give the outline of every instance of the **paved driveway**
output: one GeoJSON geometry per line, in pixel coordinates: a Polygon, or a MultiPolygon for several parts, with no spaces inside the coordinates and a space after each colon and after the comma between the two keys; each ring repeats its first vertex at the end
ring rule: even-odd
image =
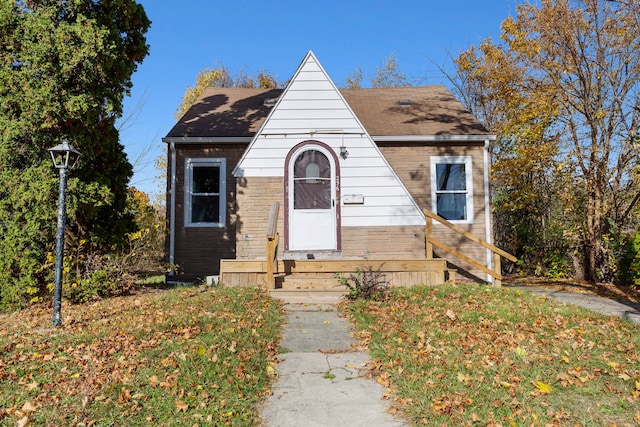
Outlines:
{"type": "Polygon", "coordinates": [[[560,302],[577,305],[601,314],[617,316],[627,320],[631,322],[640,324],[640,304],[629,302],[621,302],[602,297],[595,295],[572,292],[568,291],[529,286],[507,286],[510,288],[545,296],[560,302]]]}

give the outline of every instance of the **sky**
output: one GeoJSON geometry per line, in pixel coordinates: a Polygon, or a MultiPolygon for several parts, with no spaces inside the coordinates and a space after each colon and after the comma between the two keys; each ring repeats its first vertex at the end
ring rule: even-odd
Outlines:
{"type": "Polygon", "coordinates": [[[124,114],[120,122],[120,136],[130,161],[134,166],[134,176],[129,184],[152,196],[164,193],[164,182],[159,179],[154,160],[162,154],[163,139],[175,123],[174,115],[188,86],[193,86],[199,70],[224,66],[233,74],[239,72],[255,74],[265,69],[279,81],[285,81],[292,77],[308,51],[312,50],[337,87],[344,87],[346,78],[360,66],[365,74],[373,73],[384,65],[386,58],[395,54],[400,71],[421,84],[447,84],[438,68],[452,70],[452,58],[487,38],[498,41],[501,23],[509,16],[515,16],[517,0],[317,0],[313,1],[289,0],[193,0],[182,2],[171,0],[139,0],[152,23],[147,35],[150,52],[133,76],[131,95],[125,99],[124,114]]]}

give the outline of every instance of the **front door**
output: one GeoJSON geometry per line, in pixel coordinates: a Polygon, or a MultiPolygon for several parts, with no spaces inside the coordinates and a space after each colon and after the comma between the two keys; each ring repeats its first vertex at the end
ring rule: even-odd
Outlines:
{"type": "Polygon", "coordinates": [[[337,250],[336,179],[336,163],[333,154],[326,146],[312,143],[306,143],[294,149],[288,159],[288,181],[287,185],[288,211],[288,249],[293,251],[300,250],[337,250]]]}

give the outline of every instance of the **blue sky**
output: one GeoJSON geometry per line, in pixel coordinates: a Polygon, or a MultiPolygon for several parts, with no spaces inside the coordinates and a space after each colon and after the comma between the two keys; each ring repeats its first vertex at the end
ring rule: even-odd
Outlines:
{"type": "Polygon", "coordinates": [[[232,72],[245,71],[251,74],[267,69],[279,81],[289,80],[308,51],[312,50],[330,76],[339,87],[344,86],[345,79],[360,65],[365,73],[373,73],[391,54],[395,54],[401,71],[424,84],[446,84],[434,63],[446,69],[452,69],[451,58],[488,37],[497,40],[500,33],[500,24],[509,15],[515,15],[517,0],[340,0],[293,1],[289,0],[195,0],[183,2],[171,0],[139,0],[153,24],[147,34],[150,53],[134,75],[132,94],[125,101],[124,118],[121,130],[121,140],[134,167],[134,176],[130,184],[152,195],[164,191],[163,184],[156,179],[155,158],[162,153],[162,139],[175,123],[174,114],[187,87],[193,85],[199,70],[223,65],[232,72]]]}

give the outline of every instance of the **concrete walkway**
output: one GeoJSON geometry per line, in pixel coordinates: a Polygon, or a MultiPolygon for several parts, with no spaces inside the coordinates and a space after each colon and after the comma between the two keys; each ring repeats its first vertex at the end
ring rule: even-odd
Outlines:
{"type": "Polygon", "coordinates": [[[620,302],[595,295],[572,292],[568,291],[529,286],[518,286],[504,285],[510,288],[533,293],[539,295],[561,302],[576,305],[605,315],[616,316],[620,317],[634,323],[640,323],[640,304],[629,302],[620,302]]]}
{"type": "Polygon", "coordinates": [[[285,306],[289,312],[281,343],[283,354],[279,355],[280,362],[277,366],[278,380],[262,412],[263,424],[268,427],[329,427],[334,426],[347,427],[402,427],[406,425],[403,421],[387,412],[388,404],[383,398],[384,388],[372,379],[363,376],[370,356],[357,347],[358,341],[351,336],[352,326],[337,313],[335,305],[312,305],[290,304],[285,306]]]}

